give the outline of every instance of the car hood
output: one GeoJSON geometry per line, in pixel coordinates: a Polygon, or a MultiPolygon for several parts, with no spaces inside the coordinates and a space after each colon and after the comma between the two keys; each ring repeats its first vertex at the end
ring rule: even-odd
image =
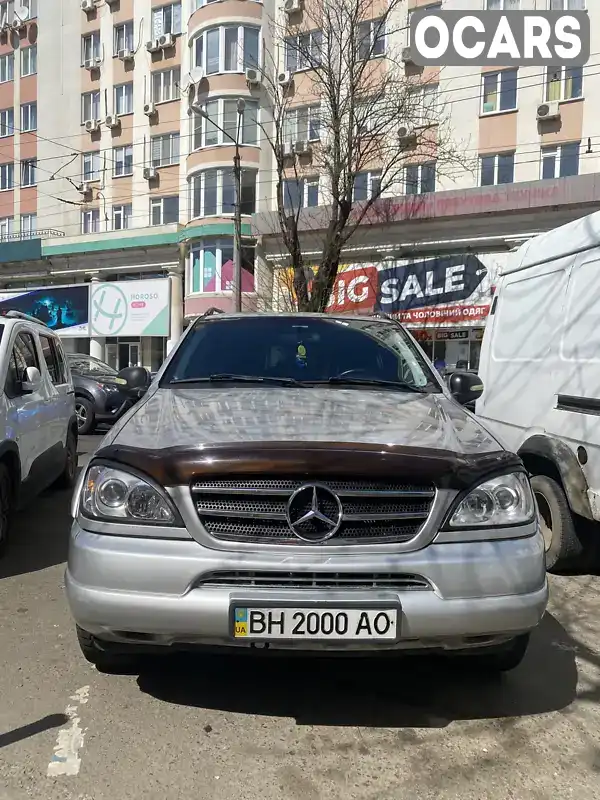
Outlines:
{"type": "Polygon", "coordinates": [[[117,424],[104,440],[103,445],[152,450],[182,447],[195,448],[213,445],[262,444],[287,442],[338,443],[414,447],[449,451],[457,455],[475,455],[499,451],[503,448],[476,419],[453,401],[441,394],[417,394],[394,391],[331,388],[227,387],[157,389],[117,424]]]}

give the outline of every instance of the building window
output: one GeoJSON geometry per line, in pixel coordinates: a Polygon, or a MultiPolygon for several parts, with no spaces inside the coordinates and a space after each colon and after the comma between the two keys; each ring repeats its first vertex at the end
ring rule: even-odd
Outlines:
{"type": "MultiPolygon", "coordinates": [[[[233,214],[235,209],[235,192],[232,168],[208,169],[195,175],[191,178],[192,198],[192,212],[194,218],[208,216],[233,214]]],[[[242,169],[241,176],[241,213],[247,215],[255,214],[256,204],[256,170],[242,169]]]]}
{"type": "Polygon", "coordinates": [[[507,11],[520,10],[520,0],[486,0],[486,9],[492,11],[507,11]]]}
{"type": "Polygon", "coordinates": [[[557,67],[547,67],[546,88],[546,102],[566,100],[583,97],[583,67],[577,67],[557,66],[557,67]]]}
{"type": "Polygon", "coordinates": [[[38,12],[37,9],[37,0],[23,0],[18,4],[22,6],[27,10],[27,19],[31,20],[37,17],[38,12]]]}
{"type": "Polygon", "coordinates": [[[549,147],[543,147],[541,151],[541,175],[542,179],[552,179],[562,177],[575,176],[579,174],[580,142],[575,142],[549,147]]]}
{"type": "Polygon", "coordinates": [[[553,11],[578,11],[576,10],[585,11],[586,9],[586,0],[550,0],[550,10],[553,11]]]}
{"type": "Polygon", "coordinates": [[[133,51],[135,50],[134,41],[134,25],[132,20],[128,22],[114,26],[114,35],[113,39],[114,55],[117,56],[119,51],[127,49],[133,51]]]}
{"type": "Polygon", "coordinates": [[[37,73],[37,45],[32,45],[21,50],[21,77],[29,76],[37,73]]]}
{"type": "Polygon", "coordinates": [[[180,68],[176,68],[152,73],[152,100],[156,103],[171,101],[180,99],[179,91],[180,73],[180,68]]]}
{"type": "Polygon", "coordinates": [[[357,37],[358,51],[358,55],[361,60],[366,60],[374,57],[383,55],[385,52],[385,18],[380,18],[371,21],[363,22],[358,25],[358,33],[357,37]]]}
{"type": "Polygon", "coordinates": [[[409,10],[407,20],[407,44],[410,45],[410,35],[411,17],[414,11],[419,11],[423,13],[436,13],[442,10],[442,1],[437,3],[416,9],[409,10]]]}
{"type": "Polygon", "coordinates": [[[100,212],[98,208],[85,211],[82,212],[81,217],[81,224],[82,234],[97,233],[100,231],[100,212]]]}
{"type": "Polygon", "coordinates": [[[483,77],[482,107],[481,113],[486,114],[501,111],[516,110],[517,106],[517,77],[518,73],[516,69],[511,69],[498,72],[485,73],[483,77]]]}
{"type": "Polygon", "coordinates": [[[0,83],[8,82],[14,80],[14,55],[12,52],[0,57],[0,83]]]}
{"type": "Polygon", "coordinates": [[[204,69],[206,74],[215,74],[225,72],[242,72],[248,67],[260,68],[260,28],[234,25],[228,25],[211,28],[202,32],[195,40],[195,65],[204,69]]]}
{"type": "Polygon", "coordinates": [[[123,115],[133,113],[133,82],[122,84],[114,87],[114,110],[116,115],[123,115]]]}
{"type": "Polygon", "coordinates": [[[0,137],[6,137],[14,135],[14,112],[13,108],[0,110],[0,137]]]}
{"type": "Polygon", "coordinates": [[[439,88],[438,84],[427,84],[419,88],[410,90],[410,113],[411,117],[410,121],[413,125],[420,124],[427,126],[438,122],[438,115],[437,111],[438,101],[438,92],[439,88]]]}
{"type": "Polygon", "coordinates": [[[377,198],[381,192],[381,172],[368,171],[359,173],[355,177],[354,181],[353,196],[353,201],[358,202],[377,198]]]}
{"type": "Polygon", "coordinates": [[[101,46],[100,31],[93,31],[95,32],[82,37],[82,66],[86,66],[86,63],[93,62],[101,59],[101,46]]]}
{"type": "Polygon", "coordinates": [[[167,166],[179,163],[180,141],[180,137],[179,133],[171,133],[151,138],[151,150],[152,166],[157,167],[167,166]]]}
{"type": "Polygon", "coordinates": [[[316,176],[315,178],[299,179],[284,179],[282,189],[283,193],[284,209],[292,211],[306,207],[316,207],[319,203],[319,180],[316,176]]]}
{"type": "MultiPolygon", "coordinates": [[[[202,147],[231,144],[235,141],[238,134],[238,127],[237,98],[224,98],[222,99],[212,99],[206,102],[203,108],[208,115],[208,119],[199,114],[194,115],[193,148],[198,149],[202,147]]],[[[239,136],[240,143],[247,145],[258,145],[258,120],[259,106],[257,101],[245,100],[245,108],[241,118],[239,136]]]]}
{"type": "Polygon", "coordinates": [[[20,234],[22,238],[32,238],[37,232],[37,214],[23,214],[20,218],[20,234]]]}
{"type": "Polygon", "coordinates": [[[9,238],[13,236],[14,230],[14,221],[13,217],[5,217],[0,219],[0,239],[4,240],[9,238]]]}
{"type": "Polygon", "coordinates": [[[100,120],[100,91],[87,92],[81,96],[82,102],[82,123],[92,120],[100,120]]]}
{"type": "Polygon", "coordinates": [[[179,195],[167,197],[157,198],[151,199],[150,208],[151,225],[159,225],[171,223],[177,223],[179,220],[179,195]]]}
{"type": "Polygon", "coordinates": [[[100,154],[99,150],[82,154],[82,180],[85,182],[100,180],[101,165],[100,154]]]}
{"type": "Polygon", "coordinates": [[[285,114],[283,128],[283,140],[286,142],[307,141],[316,141],[320,140],[320,106],[307,106],[295,108],[289,111],[285,114]]]}
{"type": "Polygon", "coordinates": [[[152,16],[152,22],[153,38],[156,39],[164,34],[171,33],[176,35],[181,33],[181,3],[174,3],[153,9],[152,16]]]}
{"type": "Polygon", "coordinates": [[[407,166],[405,172],[405,190],[406,194],[419,194],[435,192],[435,181],[436,167],[435,162],[428,162],[423,164],[415,164],[407,166]]]}
{"type": "Polygon", "coordinates": [[[29,103],[21,106],[21,132],[27,132],[37,130],[37,103],[29,103]]]}
{"type": "Polygon", "coordinates": [[[120,177],[134,174],[133,173],[133,145],[127,145],[125,146],[117,147],[113,149],[113,162],[114,166],[113,177],[120,177]]]}
{"type": "MultiPolygon", "coordinates": [[[[192,248],[189,261],[190,271],[188,275],[187,284],[192,293],[210,293],[231,291],[233,282],[233,238],[209,240],[202,241],[192,248]]],[[[241,287],[243,292],[254,292],[255,253],[254,248],[242,247],[241,259],[242,275],[241,287]]]]}
{"type": "Polygon", "coordinates": [[[321,63],[322,53],[322,31],[318,30],[312,31],[291,36],[285,38],[284,47],[284,51],[285,69],[294,72],[309,69],[321,63]]]}
{"type": "Polygon", "coordinates": [[[515,153],[509,153],[484,156],[480,157],[480,186],[508,184],[514,182],[514,169],[515,153]]]}
{"type": "Polygon", "coordinates": [[[37,159],[30,159],[21,161],[21,187],[30,187],[36,185],[36,179],[37,159]]]}
{"type": "Polygon", "coordinates": [[[12,163],[0,164],[0,190],[9,190],[14,188],[14,164],[12,163]]]}
{"type": "Polygon", "coordinates": [[[131,228],[132,216],[132,205],[129,204],[114,206],[113,209],[113,230],[122,230],[131,228]]]}

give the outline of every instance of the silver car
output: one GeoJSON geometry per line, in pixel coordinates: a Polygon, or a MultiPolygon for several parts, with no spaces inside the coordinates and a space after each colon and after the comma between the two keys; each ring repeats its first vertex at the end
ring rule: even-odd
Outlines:
{"type": "Polygon", "coordinates": [[[503,671],[518,666],[526,651],[529,633],[542,619],[548,598],[543,542],[529,479],[518,456],[506,451],[464,406],[482,393],[481,382],[473,373],[454,372],[446,386],[409,333],[391,319],[328,315],[212,314],[191,325],[154,380],[145,398],[113,427],[93,457],[75,492],[66,588],[83,655],[101,669],[115,670],[136,653],[202,646],[236,653],[249,649],[361,653],[426,649],[467,655],[483,668],[503,671]]]}

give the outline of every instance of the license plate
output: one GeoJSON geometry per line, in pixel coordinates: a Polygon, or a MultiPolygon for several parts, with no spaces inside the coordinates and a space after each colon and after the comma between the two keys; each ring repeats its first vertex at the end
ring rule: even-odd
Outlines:
{"type": "Polygon", "coordinates": [[[397,636],[398,613],[396,608],[357,609],[307,608],[257,608],[235,607],[233,617],[233,636],[237,639],[253,639],[272,640],[276,639],[297,640],[395,640],[397,636]]]}

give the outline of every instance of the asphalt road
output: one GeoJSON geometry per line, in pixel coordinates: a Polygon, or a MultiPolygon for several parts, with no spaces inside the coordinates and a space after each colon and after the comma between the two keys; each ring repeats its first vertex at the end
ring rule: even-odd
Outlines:
{"type": "MultiPolygon", "coordinates": [[[[237,659],[182,657],[166,662],[148,662],[139,676],[101,675],[80,656],[64,595],[63,576],[69,521],[69,495],[47,494],[19,518],[11,551],[0,567],[0,800],[133,800],[257,800],[426,800],[538,800],[589,799],[600,797],[600,598],[596,576],[552,579],[552,608],[535,635],[525,663],[500,681],[476,681],[439,661],[419,659],[378,662],[244,661],[237,659]],[[70,747],[74,774],[54,776],[70,747]]],[[[80,449],[89,452],[99,439],[87,436],[80,449]]]]}

